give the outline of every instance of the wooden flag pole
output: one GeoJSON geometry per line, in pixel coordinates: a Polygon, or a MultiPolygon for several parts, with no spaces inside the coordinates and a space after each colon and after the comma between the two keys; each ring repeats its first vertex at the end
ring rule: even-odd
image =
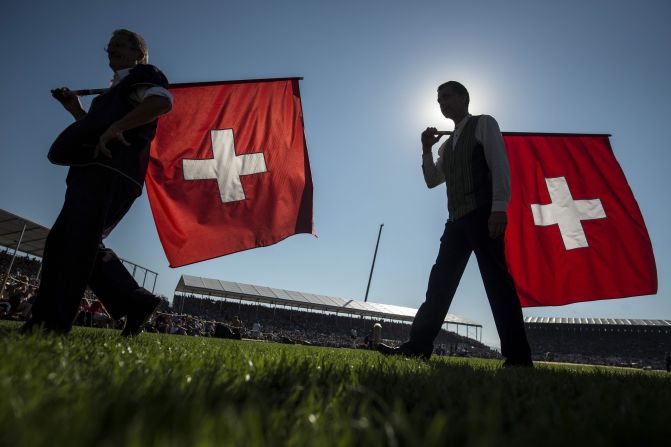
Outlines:
{"type": "Polygon", "coordinates": [[[78,96],[82,96],[95,95],[101,94],[108,90],[109,89],[83,89],[79,90],[76,90],[70,91],[74,94],[78,96]]]}
{"type": "MultiPolygon", "coordinates": [[[[303,77],[285,77],[281,78],[269,78],[247,79],[220,81],[206,82],[184,83],[169,84],[169,88],[177,88],[190,87],[214,85],[229,84],[239,83],[262,82],[290,80],[303,80],[303,77]]],[[[73,90],[72,93],[79,96],[95,95],[103,93],[109,89],[82,89],[80,90],[73,90]]]]}

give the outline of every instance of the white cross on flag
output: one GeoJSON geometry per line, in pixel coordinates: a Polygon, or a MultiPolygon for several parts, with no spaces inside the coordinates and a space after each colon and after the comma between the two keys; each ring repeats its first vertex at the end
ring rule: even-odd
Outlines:
{"type": "Polygon", "coordinates": [[[312,215],[312,183],[305,139],[298,78],[191,84],[174,84],[169,88],[174,98],[173,111],[159,120],[156,137],[152,143],[149,167],[146,180],[148,194],[159,236],[171,266],[176,267],[256,247],[271,245],[297,233],[314,233],[312,215]]]}
{"type": "Polygon", "coordinates": [[[539,226],[558,225],[566,250],[570,250],[589,246],[581,221],[595,219],[606,218],[600,199],[584,200],[573,200],[565,177],[545,178],[550,198],[552,203],[546,205],[536,204],[531,205],[532,212],[535,225],[539,226]]]}
{"type": "Polygon", "coordinates": [[[245,200],[246,198],[240,176],[267,172],[263,153],[236,155],[235,150],[234,138],[232,128],[223,130],[212,130],[211,134],[213,158],[209,159],[182,159],[182,166],[185,180],[217,180],[221,201],[223,203],[245,200]]]}
{"type": "Polygon", "coordinates": [[[607,135],[533,134],[503,133],[511,171],[511,200],[508,207],[508,228],[506,232],[506,255],[509,269],[515,281],[521,303],[524,307],[559,305],[577,302],[653,294],[657,292],[657,274],[651,243],[637,203],[622,171],[613,154],[607,135]]]}

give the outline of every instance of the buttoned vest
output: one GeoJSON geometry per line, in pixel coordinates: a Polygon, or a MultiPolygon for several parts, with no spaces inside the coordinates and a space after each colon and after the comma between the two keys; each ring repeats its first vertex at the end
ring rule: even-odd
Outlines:
{"type": "Polygon", "coordinates": [[[67,127],[53,143],[49,153],[49,160],[55,164],[74,166],[83,166],[93,164],[101,165],[114,170],[133,182],[137,187],[137,195],[141,194],[148,165],[150,145],[156,131],[157,120],[124,132],[124,137],[131,145],[127,146],[116,140],[111,141],[108,146],[112,153],[112,159],[104,156],[93,157],[95,147],[101,135],[110,125],[123,117],[137,106],[130,98],[133,91],[139,87],[158,86],[168,88],[168,82],[164,75],[156,67],[149,65],[137,65],[116,85],[94,99],[85,117],[67,127]]]}
{"type": "Polygon", "coordinates": [[[449,218],[451,220],[456,220],[479,208],[491,208],[492,200],[492,187],[491,172],[485,158],[483,145],[476,140],[475,132],[480,116],[472,116],[468,120],[463,129],[455,147],[453,147],[453,137],[448,140],[445,145],[442,160],[443,164],[442,168],[446,178],[449,218]]]}

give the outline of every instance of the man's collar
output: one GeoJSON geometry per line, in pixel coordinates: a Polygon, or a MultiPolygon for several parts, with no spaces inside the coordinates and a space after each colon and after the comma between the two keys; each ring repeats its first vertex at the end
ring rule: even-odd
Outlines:
{"type": "Polygon", "coordinates": [[[469,113],[458,123],[455,126],[455,130],[464,126],[465,124],[472,115],[469,113]]]}
{"type": "Polygon", "coordinates": [[[121,69],[115,72],[113,77],[111,87],[116,86],[123,79],[128,75],[130,71],[133,67],[128,67],[130,68],[121,69]]]}

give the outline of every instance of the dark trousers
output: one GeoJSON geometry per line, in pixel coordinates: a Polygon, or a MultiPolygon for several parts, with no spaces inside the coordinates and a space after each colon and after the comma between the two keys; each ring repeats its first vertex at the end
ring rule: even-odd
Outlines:
{"type": "Polygon", "coordinates": [[[488,231],[489,209],[473,211],[458,220],[447,222],[436,261],[431,271],[425,301],[420,307],[412,324],[409,344],[411,348],[419,352],[432,352],[433,342],[441,328],[471,253],[475,252],[476,257],[501,343],[501,349],[503,356],[514,361],[530,361],[530,350],[524,327],[521,308],[513,281],[508,271],[504,251],[504,238],[490,239],[488,231]]]}
{"type": "Polygon", "coordinates": [[[112,250],[104,247],[102,240],[124,216],[137,196],[137,186],[114,171],[100,166],[71,167],[67,179],[67,188],[63,207],[47,238],[43,258],[41,283],[32,311],[32,321],[58,331],[69,331],[77,315],[81,299],[88,284],[113,318],[118,319],[127,314],[135,295],[150,293],[140,287],[112,250]]]}

